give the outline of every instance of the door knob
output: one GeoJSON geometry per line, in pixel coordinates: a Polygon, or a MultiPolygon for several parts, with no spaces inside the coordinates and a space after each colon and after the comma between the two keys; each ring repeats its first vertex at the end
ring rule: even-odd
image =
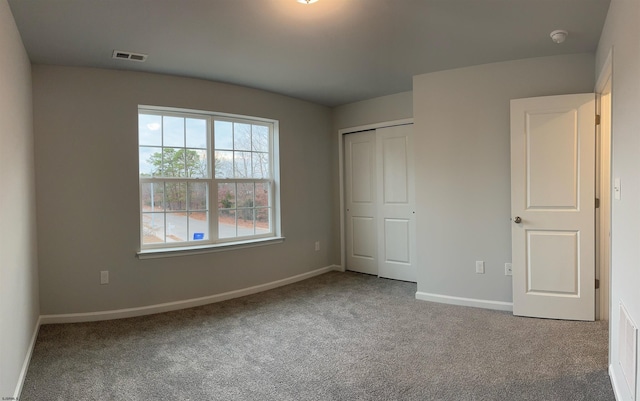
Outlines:
{"type": "Polygon", "coordinates": [[[518,224],[522,222],[522,221],[521,217],[517,216],[512,220],[517,224],[518,224]]]}

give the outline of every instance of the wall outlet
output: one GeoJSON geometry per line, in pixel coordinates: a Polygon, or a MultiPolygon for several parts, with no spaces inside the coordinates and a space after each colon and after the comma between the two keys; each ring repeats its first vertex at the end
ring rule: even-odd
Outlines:
{"type": "Polygon", "coordinates": [[[100,271],[100,284],[102,285],[109,284],[109,271],[100,271]]]}
{"type": "Polygon", "coordinates": [[[484,274],[485,272],[484,262],[482,261],[476,261],[475,263],[476,269],[476,273],[480,274],[484,274]]]}
{"type": "Polygon", "coordinates": [[[316,241],[315,244],[315,251],[320,251],[320,241],[316,241]]]}
{"type": "Polygon", "coordinates": [[[512,263],[505,263],[505,275],[507,276],[511,276],[512,274],[512,263]]]}

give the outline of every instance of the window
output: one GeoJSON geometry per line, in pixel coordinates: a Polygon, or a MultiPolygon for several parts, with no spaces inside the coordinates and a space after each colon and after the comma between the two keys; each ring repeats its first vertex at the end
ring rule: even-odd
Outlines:
{"type": "Polygon", "coordinates": [[[277,151],[274,144],[277,126],[276,121],[195,111],[190,111],[140,106],[138,111],[141,249],[179,248],[265,239],[278,236],[277,183],[277,151]]]}

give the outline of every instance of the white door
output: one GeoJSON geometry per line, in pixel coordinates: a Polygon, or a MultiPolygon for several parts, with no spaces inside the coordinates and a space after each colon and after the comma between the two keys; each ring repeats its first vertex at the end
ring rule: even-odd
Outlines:
{"type": "Polygon", "coordinates": [[[412,124],[376,129],[377,147],[378,216],[378,237],[379,277],[415,282],[417,281],[415,265],[415,230],[413,158],[412,133],[412,124]]]}
{"type": "Polygon", "coordinates": [[[513,287],[513,310],[515,315],[576,320],[594,320],[595,304],[595,94],[580,94],[511,100],[511,188],[513,287]]]}
{"type": "Polygon", "coordinates": [[[348,270],[378,275],[377,238],[376,232],[378,224],[376,216],[377,212],[376,163],[376,137],[375,130],[345,135],[345,186],[346,228],[346,266],[348,270]]]}
{"type": "Polygon", "coordinates": [[[415,230],[412,125],[402,125],[344,135],[346,231],[346,269],[393,279],[415,282],[417,274],[415,264],[416,257],[415,230]]]}

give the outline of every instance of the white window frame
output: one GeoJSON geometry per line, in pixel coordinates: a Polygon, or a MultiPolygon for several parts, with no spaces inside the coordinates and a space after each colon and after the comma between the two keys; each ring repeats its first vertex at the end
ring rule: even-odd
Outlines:
{"type": "MultiPolygon", "coordinates": [[[[208,252],[265,245],[284,241],[280,228],[279,154],[279,122],[275,120],[241,115],[185,109],[143,105],[138,105],[138,115],[147,114],[188,118],[206,119],[207,129],[207,146],[208,178],[174,177],[141,177],[139,171],[139,210],[140,224],[139,229],[140,247],[138,253],[139,258],[151,258],[208,252]],[[144,235],[142,193],[143,183],[166,183],[168,182],[195,182],[208,184],[208,200],[207,204],[209,239],[193,241],[152,243],[144,244],[144,235]],[[214,121],[223,121],[267,126],[269,130],[269,156],[270,178],[215,178],[215,142],[214,121]],[[269,212],[270,232],[246,236],[223,238],[218,238],[218,186],[222,183],[267,183],[269,187],[269,212]]],[[[164,212],[157,212],[166,218],[166,214],[171,213],[165,206],[164,212]]],[[[138,158],[141,145],[138,140],[138,158]]],[[[250,208],[255,210],[259,208],[254,205],[250,208]]]]}

